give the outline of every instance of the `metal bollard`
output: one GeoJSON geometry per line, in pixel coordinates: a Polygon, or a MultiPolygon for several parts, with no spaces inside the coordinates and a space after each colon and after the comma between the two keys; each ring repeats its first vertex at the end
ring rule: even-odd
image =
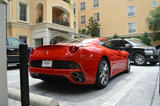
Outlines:
{"type": "Polygon", "coordinates": [[[19,45],[19,49],[20,59],[19,57],[20,61],[20,79],[21,93],[21,106],[28,106],[30,105],[29,96],[29,86],[28,71],[28,54],[27,50],[28,52],[28,48],[27,44],[21,44],[19,45]]]}

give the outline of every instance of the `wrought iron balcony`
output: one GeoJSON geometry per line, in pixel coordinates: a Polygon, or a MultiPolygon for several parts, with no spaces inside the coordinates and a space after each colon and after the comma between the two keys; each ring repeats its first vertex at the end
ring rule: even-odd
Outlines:
{"type": "Polygon", "coordinates": [[[65,26],[68,26],[69,28],[70,24],[70,23],[66,21],[64,21],[61,19],[53,19],[52,21],[53,23],[65,26]]]}

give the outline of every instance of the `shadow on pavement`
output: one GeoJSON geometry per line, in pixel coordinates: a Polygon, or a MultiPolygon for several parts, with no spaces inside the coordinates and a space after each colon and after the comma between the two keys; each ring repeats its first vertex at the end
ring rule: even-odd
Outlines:
{"type": "Polygon", "coordinates": [[[72,96],[72,98],[78,98],[76,99],[77,101],[79,97],[79,101],[80,101],[84,100],[82,101],[93,100],[91,99],[96,98],[105,94],[111,91],[120,81],[124,80],[128,77],[133,74],[133,72],[127,73],[121,72],[123,73],[118,74],[110,79],[110,80],[106,88],[100,90],[93,87],[95,86],[91,85],[75,85],[68,81],[69,80],[63,79],[55,79],[51,81],[47,82],[40,82],[30,86],[31,93],[32,92],[36,93],[35,91],[39,91],[37,93],[39,93],[45,96],[47,96],[52,97],[57,99],[58,96],[58,99],[63,100],[62,96],[66,95],[65,96],[69,102],[70,101],[73,99],[70,100],[70,96],[72,96]],[[39,92],[40,91],[42,92],[39,92]]]}
{"type": "MultiPolygon", "coordinates": [[[[150,66],[148,67],[153,66],[153,67],[156,66],[154,67],[159,66],[159,63],[155,64],[151,64],[147,63],[146,65],[141,65],[144,66],[150,66]]],[[[133,63],[130,64],[133,66],[139,66],[133,63]]],[[[141,67],[140,65],[139,67],[141,67]]]]}
{"type": "Polygon", "coordinates": [[[19,67],[17,66],[11,66],[6,68],[8,69],[6,70],[10,70],[10,71],[15,69],[19,69],[19,67]]]}

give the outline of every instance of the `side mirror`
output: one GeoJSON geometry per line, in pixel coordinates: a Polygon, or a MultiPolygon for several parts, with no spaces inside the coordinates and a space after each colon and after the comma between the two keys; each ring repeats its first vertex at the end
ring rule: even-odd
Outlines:
{"type": "Polygon", "coordinates": [[[119,47],[120,50],[124,50],[125,48],[121,46],[122,47],[119,47]]]}
{"type": "Polygon", "coordinates": [[[54,39],[53,38],[50,42],[50,44],[56,44],[58,42],[54,39]]]}
{"type": "Polygon", "coordinates": [[[127,48],[131,48],[132,46],[129,44],[125,44],[126,49],[127,48]]]}

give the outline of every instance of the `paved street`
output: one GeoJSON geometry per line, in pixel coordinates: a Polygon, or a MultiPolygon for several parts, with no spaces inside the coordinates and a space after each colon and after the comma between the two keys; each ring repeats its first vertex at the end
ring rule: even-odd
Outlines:
{"type": "MultiPolygon", "coordinates": [[[[101,90],[94,89],[92,86],[79,86],[73,85],[67,81],[63,80],[54,80],[54,81],[50,83],[46,83],[38,79],[34,79],[30,77],[30,92],[37,94],[46,96],[57,99],[59,102],[61,106],[160,106],[160,98],[158,92],[158,82],[157,77],[159,69],[158,63],[157,66],[138,66],[132,65],[130,73],[122,73],[112,78],[109,83],[107,87],[101,90]]],[[[7,71],[8,75],[8,86],[14,88],[20,88],[19,74],[19,70],[17,69],[12,69],[7,71]]],[[[20,103],[9,99],[9,106],[20,106],[20,103]]]]}

